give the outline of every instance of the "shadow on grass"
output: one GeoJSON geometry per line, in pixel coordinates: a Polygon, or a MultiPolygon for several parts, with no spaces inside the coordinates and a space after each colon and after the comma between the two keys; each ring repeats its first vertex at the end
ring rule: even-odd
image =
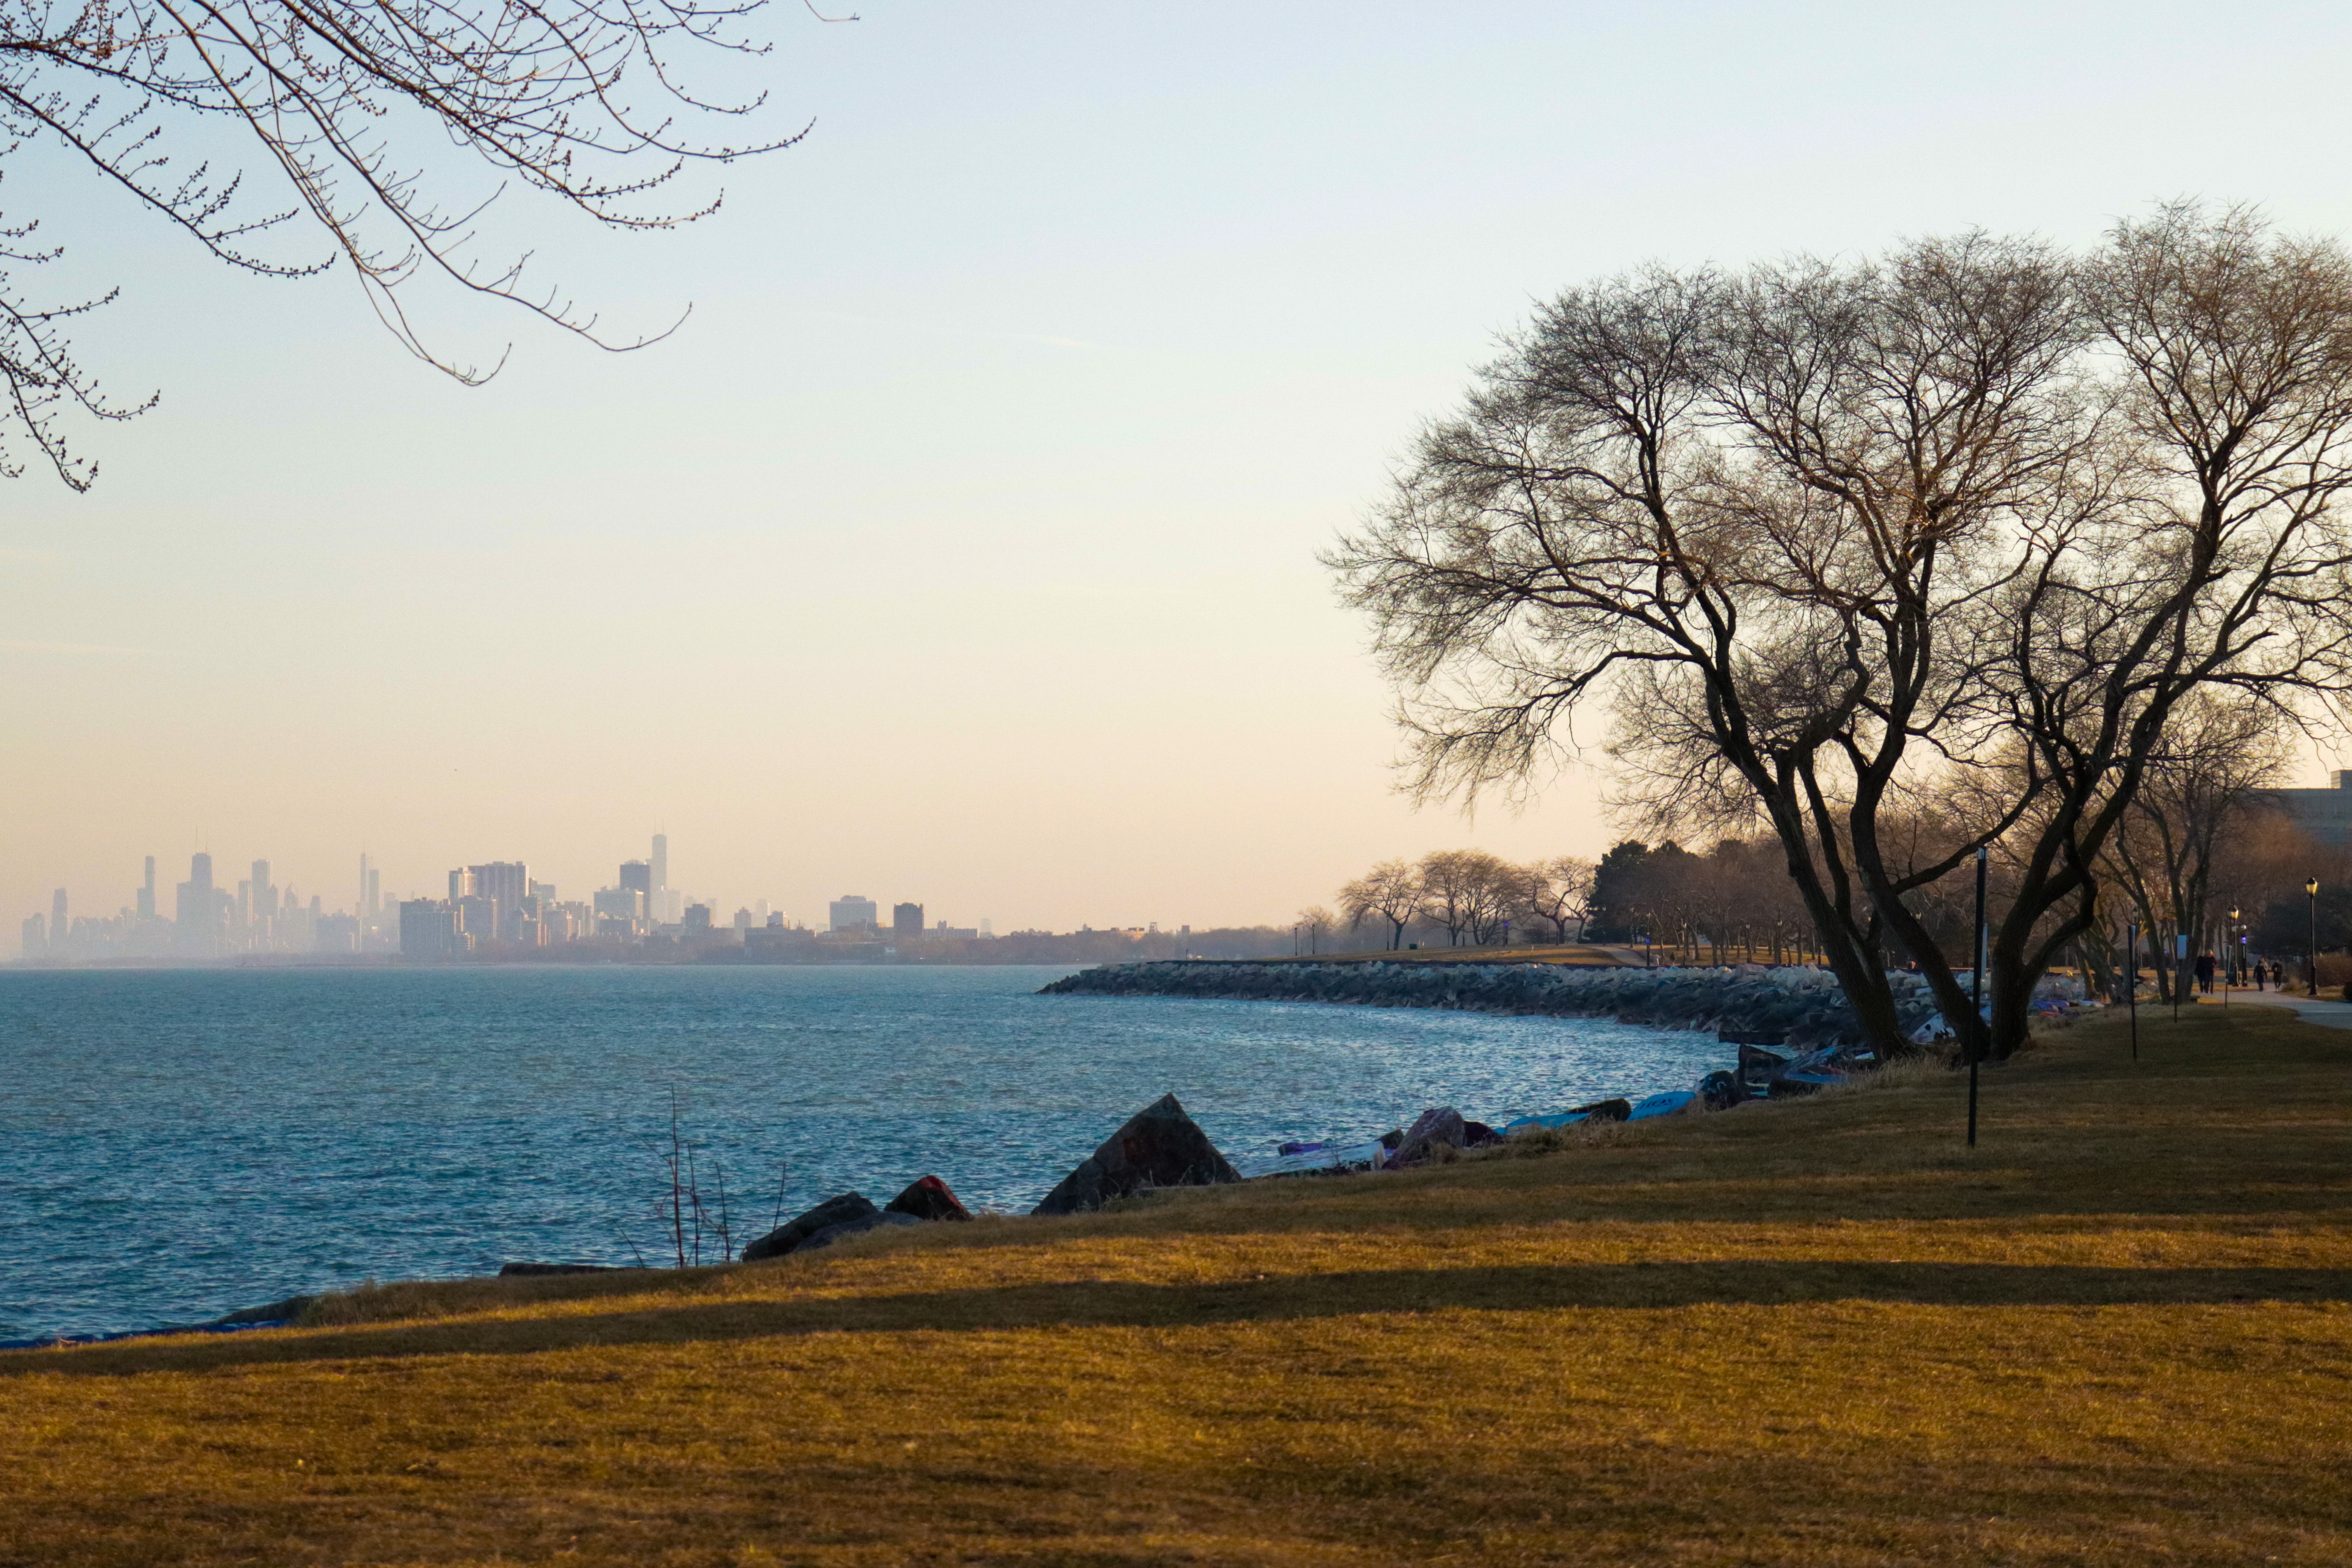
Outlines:
{"type": "Polygon", "coordinates": [[[184,1341],[0,1354],[0,1376],[33,1373],[124,1375],[294,1363],[461,1354],[525,1354],[583,1348],[740,1341],[832,1332],[961,1331],[1082,1328],[1152,1328],[1450,1310],[1629,1310],[1853,1301],[1934,1306],[2086,1306],[2352,1301],[2352,1269],[2128,1268],[1920,1263],[1738,1261],[1352,1272],[1204,1285],[1084,1281],[826,1299],[683,1303],[632,1310],[509,1320],[478,1318],[310,1331],[264,1331],[225,1341],[184,1341]]]}

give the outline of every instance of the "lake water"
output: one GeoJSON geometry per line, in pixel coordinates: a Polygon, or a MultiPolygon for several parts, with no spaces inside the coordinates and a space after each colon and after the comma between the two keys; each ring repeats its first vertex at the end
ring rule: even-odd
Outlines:
{"type": "Polygon", "coordinates": [[[702,1173],[724,1173],[738,1245],[772,1223],[784,1161],[783,1213],[853,1187],[883,1203],[917,1174],[938,1173],[973,1207],[1025,1210],[1134,1110],[1172,1089],[1229,1156],[1267,1156],[1281,1140],[1370,1137],[1440,1103],[1492,1122],[1608,1095],[1683,1087],[1728,1059],[1712,1037],[1580,1020],[1316,1005],[1034,994],[1064,968],[582,968],[0,973],[0,1339],[180,1322],[363,1279],[488,1274],[510,1258],[625,1263],[672,1257],[665,1171],[673,1095],[702,1173]]]}

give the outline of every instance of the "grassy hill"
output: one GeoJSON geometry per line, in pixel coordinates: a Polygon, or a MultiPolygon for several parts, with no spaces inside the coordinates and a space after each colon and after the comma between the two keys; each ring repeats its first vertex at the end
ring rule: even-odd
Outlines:
{"type": "Polygon", "coordinates": [[[885,1232],[813,1257],[728,1269],[389,1288],[329,1300],[309,1328],[0,1356],[0,1563],[1142,1563],[2115,1564],[2352,1562],[2352,1037],[2244,1005],[2145,1022],[2136,1067],[2115,1023],[2082,1025],[1986,1077],[1982,1145],[1961,1147],[1962,1079],[1926,1068],[1811,1100],[1641,1125],[1412,1174],[1270,1183],[1153,1198],[1107,1215],[885,1232]]]}

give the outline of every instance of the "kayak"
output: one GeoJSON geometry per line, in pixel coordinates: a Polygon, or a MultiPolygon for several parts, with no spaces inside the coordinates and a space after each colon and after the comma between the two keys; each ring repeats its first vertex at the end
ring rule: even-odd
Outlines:
{"type": "Polygon", "coordinates": [[[1687,1112],[1699,1101],[1699,1096],[1695,1091],[1676,1090],[1654,1094],[1634,1104],[1626,1120],[1634,1121],[1687,1112]]]}
{"type": "Polygon", "coordinates": [[[1627,1120],[1633,1110],[1631,1102],[1622,1099],[1612,1099],[1557,1112],[1522,1117],[1506,1124],[1502,1130],[1506,1137],[1517,1130],[1533,1128],[1561,1128],[1591,1120],[1608,1121],[1627,1120]]]}

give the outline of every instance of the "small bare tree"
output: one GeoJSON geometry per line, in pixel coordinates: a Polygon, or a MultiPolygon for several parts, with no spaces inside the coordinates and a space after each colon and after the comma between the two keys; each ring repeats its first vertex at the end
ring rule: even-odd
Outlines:
{"type": "Polygon", "coordinates": [[[1511,906],[1516,889],[1514,868],[1489,852],[1471,849],[1429,852],[1418,865],[1424,915],[1445,931],[1449,945],[1460,945],[1465,936],[1475,945],[1486,945],[1496,940],[1511,906]]]}
{"type": "Polygon", "coordinates": [[[1318,905],[1301,909],[1295,918],[1295,922],[1306,942],[1307,952],[1311,954],[1319,952],[1320,942],[1331,934],[1339,924],[1339,918],[1327,907],[1318,905]]]}
{"type": "Polygon", "coordinates": [[[1391,950],[1401,947],[1406,929],[1422,910],[1423,890],[1419,870],[1402,859],[1392,859],[1377,864],[1369,873],[1346,884],[1339,891],[1339,905],[1351,931],[1372,920],[1389,926],[1387,946],[1391,950]]]}
{"type": "Polygon", "coordinates": [[[1520,868],[1518,907],[1532,933],[1548,936],[1552,944],[1568,944],[1571,923],[1576,929],[1576,941],[1582,941],[1583,927],[1590,915],[1595,868],[1592,862],[1579,857],[1562,856],[1520,868]]]}
{"type": "Polygon", "coordinates": [[[2228,878],[2226,866],[2244,858],[2250,827],[2271,810],[2267,794],[2286,772],[2284,729],[2276,713],[2264,704],[2229,700],[2212,691],[2201,691],[2181,704],[2158,749],[2150,755],[2140,788],[2101,855],[2100,870],[2123,892],[2137,914],[2149,952],[2158,954],[2158,994],[2168,1000],[2179,980],[2178,966],[2158,945],[2165,925],[2201,945],[2214,922],[2214,884],[2228,878]]]}

